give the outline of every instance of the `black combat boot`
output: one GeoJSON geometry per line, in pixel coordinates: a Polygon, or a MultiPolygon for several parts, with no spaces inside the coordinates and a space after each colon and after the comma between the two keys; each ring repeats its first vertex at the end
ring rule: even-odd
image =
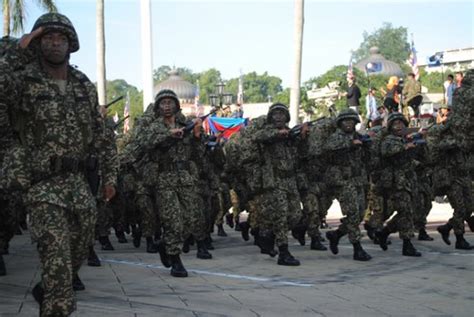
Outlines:
{"type": "Polygon", "coordinates": [[[4,262],[3,255],[0,254],[0,276],[5,276],[7,274],[6,269],[5,263],[4,262]]]}
{"type": "Polygon", "coordinates": [[[421,253],[417,251],[411,242],[411,240],[409,239],[403,239],[403,244],[402,255],[407,256],[420,257],[421,255],[421,253]]]}
{"type": "Polygon", "coordinates": [[[455,247],[456,249],[467,250],[472,250],[473,248],[464,238],[463,234],[456,234],[456,240],[455,247]]]}
{"type": "Polygon", "coordinates": [[[357,242],[353,243],[353,259],[357,261],[367,261],[371,260],[372,257],[363,249],[360,243],[361,242],[357,242]]]}
{"type": "Polygon", "coordinates": [[[106,237],[99,237],[99,239],[98,239],[101,245],[101,249],[104,250],[109,251],[113,251],[114,249],[114,248],[110,241],[108,236],[104,236],[106,237]]]}
{"type": "Polygon", "coordinates": [[[205,244],[204,240],[200,240],[202,241],[197,241],[197,255],[196,253],[197,258],[202,259],[212,259],[212,256],[208,251],[205,244]]]}
{"type": "Polygon", "coordinates": [[[338,244],[341,237],[345,235],[346,234],[342,233],[339,229],[335,230],[334,230],[326,232],[326,237],[328,240],[330,244],[330,249],[333,254],[338,254],[338,244]]]}
{"type": "Polygon", "coordinates": [[[213,241],[210,235],[210,234],[205,238],[204,242],[207,250],[213,250],[215,249],[212,243],[213,241]]]}
{"type": "Polygon", "coordinates": [[[292,229],[291,232],[293,237],[298,241],[301,246],[304,246],[306,241],[305,242],[306,227],[302,225],[298,225],[292,229]]]}
{"type": "Polygon", "coordinates": [[[158,250],[160,257],[160,259],[164,267],[168,268],[171,266],[170,259],[166,251],[165,243],[164,243],[162,239],[158,244],[158,250]]]}
{"type": "Polygon", "coordinates": [[[41,282],[39,282],[33,287],[32,291],[32,295],[36,302],[39,304],[40,308],[40,317],[42,314],[42,305],[44,298],[44,290],[41,284],[41,282]]]}
{"type": "Polygon", "coordinates": [[[372,227],[366,222],[363,226],[364,226],[364,230],[365,229],[370,240],[374,240],[375,236],[375,229],[372,227]]]}
{"type": "Polygon", "coordinates": [[[142,234],[140,229],[134,226],[133,228],[132,226],[132,230],[133,244],[135,248],[139,248],[141,243],[141,238],[142,234]]]}
{"type": "Polygon", "coordinates": [[[466,221],[469,227],[471,232],[474,232],[474,215],[470,217],[466,220],[466,221]]]}
{"type": "Polygon", "coordinates": [[[217,235],[223,237],[227,237],[227,233],[224,231],[223,224],[218,224],[220,225],[217,225],[218,230],[217,235]]]}
{"type": "Polygon", "coordinates": [[[278,265],[293,266],[298,266],[300,265],[300,261],[294,258],[291,254],[288,249],[288,246],[289,245],[285,244],[278,247],[279,251],[279,256],[277,261],[278,265]]]}
{"type": "Polygon", "coordinates": [[[176,255],[171,255],[169,256],[171,264],[171,269],[170,274],[175,277],[186,277],[189,275],[184,267],[179,255],[179,254],[176,255]]]}
{"type": "Polygon", "coordinates": [[[259,246],[261,250],[261,254],[267,254],[271,256],[271,257],[275,257],[278,253],[274,248],[275,240],[274,234],[271,231],[267,230],[260,230],[259,234],[258,245],[259,246]]]}
{"type": "Polygon", "coordinates": [[[382,249],[382,250],[386,251],[388,249],[388,245],[387,240],[391,232],[390,231],[387,227],[385,227],[381,230],[378,230],[375,232],[375,236],[378,241],[379,244],[382,249]]]}
{"type": "Polygon", "coordinates": [[[183,242],[183,246],[182,249],[183,253],[188,253],[190,250],[190,245],[194,244],[193,243],[193,238],[194,237],[190,236],[183,242]]]}
{"type": "Polygon", "coordinates": [[[258,247],[259,241],[258,243],[259,235],[259,228],[253,228],[250,230],[250,234],[254,237],[254,245],[257,245],[258,247]]]}
{"type": "Polygon", "coordinates": [[[241,229],[241,235],[244,241],[248,241],[250,237],[249,236],[250,226],[248,222],[247,221],[239,224],[241,229]]]}
{"type": "Polygon", "coordinates": [[[154,243],[153,237],[146,237],[146,252],[149,253],[157,253],[158,251],[158,245],[154,243]]]}
{"type": "Polygon", "coordinates": [[[79,277],[78,274],[75,274],[72,281],[72,286],[74,291],[80,291],[85,290],[85,286],[79,277]]]}
{"type": "Polygon", "coordinates": [[[428,234],[424,228],[423,228],[419,230],[418,239],[420,241],[432,241],[435,239],[428,235],[428,234]]]}
{"type": "Polygon", "coordinates": [[[322,244],[319,236],[315,237],[312,237],[311,239],[311,243],[310,248],[311,250],[326,251],[327,249],[327,247],[322,244]]]}
{"type": "Polygon", "coordinates": [[[229,213],[226,213],[225,218],[226,219],[226,223],[230,228],[234,228],[234,221],[233,214],[229,213]]]}
{"type": "Polygon", "coordinates": [[[437,227],[437,231],[441,234],[443,240],[447,245],[451,245],[450,238],[449,240],[450,230],[453,228],[451,224],[447,223],[444,225],[442,225],[437,227]]]}
{"type": "Polygon", "coordinates": [[[122,225],[118,225],[113,229],[115,230],[115,234],[117,238],[119,243],[123,244],[128,242],[125,236],[125,233],[123,228],[122,225]]]}
{"type": "Polygon", "coordinates": [[[101,264],[100,260],[97,255],[94,249],[94,246],[92,245],[87,249],[89,250],[88,254],[88,258],[87,263],[88,266],[97,267],[101,266],[101,264]]]}

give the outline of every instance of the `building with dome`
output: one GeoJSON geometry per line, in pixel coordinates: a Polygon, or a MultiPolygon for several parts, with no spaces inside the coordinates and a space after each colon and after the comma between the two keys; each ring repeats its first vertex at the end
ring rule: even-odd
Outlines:
{"type": "Polygon", "coordinates": [[[363,59],[354,65],[357,68],[365,73],[366,71],[370,75],[382,75],[391,76],[404,77],[404,73],[398,64],[394,62],[388,60],[380,54],[378,47],[371,47],[370,50],[370,56],[363,59]]]}
{"type": "Polygon", "coordinates": [[[180,77],[177,70],[175,68],[169,72],[169,77],[164,81],[154,86],[154,97],[161,90],[166,89],[170,89],[176,93],[180,102],[181,107],[183,114],[188,115],[195,114],[196,111],[195,106],[195,99],[197,95],[197,86],[187,81],[180,77]]]}

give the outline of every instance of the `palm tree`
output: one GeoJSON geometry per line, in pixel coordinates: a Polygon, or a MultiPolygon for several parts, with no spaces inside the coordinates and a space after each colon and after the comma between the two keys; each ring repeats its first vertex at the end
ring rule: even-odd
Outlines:
{"type": "Polygon", "coordinates": [[[97,74],[97,86],[99,102],[100,105],[104,105],[107,103],[106,96],[106,75],[105,52],[105,37],[104,8],[104,0],[96,0],[96,40],[97,50],[96,54],[97,62],[96,68],[97,74]]]}
{"type": "MultiPolygon", "coordinates": [[[[3,12],[3,18],[4,36],[9,36],[13,33],[21,33],[24,31],[25,11],[25,0],[3,0],[2,6],[3,12]],[[13,23],[13,29],[10,28],[13,23]]],[[[53,0],[36,0],[37,4],[43,9],[49,12],[57,12],[57,8],[53,0]]]]}
{"type": "Polygon", "coordinates": [[[293,75],[293,79],[290,92],[290,104],[291,124],[293,125],[298,122],[298,118],[300,99],[300,89],[301,75],[302,55],[303,35],[304,23],[304,0],[295,0],[295,22],[294,45],[294,54],[293,75]]]}

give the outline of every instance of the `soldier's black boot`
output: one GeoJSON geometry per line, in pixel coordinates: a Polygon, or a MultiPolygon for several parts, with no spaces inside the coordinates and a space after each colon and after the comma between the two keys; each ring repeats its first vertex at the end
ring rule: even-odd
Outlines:
{"type": "Polygon", "coordinates": [[[244,241],[248,241],[250,237],[249,236],[250,226],[248,222],[246,221],[241,223],[240,222],[241,234],[241,235],[244,241]]]}
{"type": "Polygon", "coordinates": [[[80,279],[78,275],[79,274],[75,274],[72,281],[72,286],[74,291],[80,291],[85,290],[85,286],[81,280],[80,279]]]}
{"type": "Polygon", "coordinates": [[[258,245],[259,246],[261,250],[261,254],[267,254],[271,256],[271,257],[275,257],[278,253],[274,248],[275,240],[274,234],[271,231],[267,230],[260,230],[259,234],[258,245]]]}
{"type": "Polygon", "coordinates": [[[258,238],[259,240],[259,228],[253,228],[250,230],[250,234],[254,237],[254,245],[259,245],[258,238]]]}
{"type": "Polygon", "coordinates": [[[466,220],[466,221],[469,227],[471,232],[474,232],[474,215],[470,217],[466,220]]]}
{"type": "Polygon", "coordinates": [[[227,235],[225,231],[224,232],[223,224],[218,224],[220,225],[217,225],[218,230],[217,235],[223,237],[227,237],[227,235]]]}
{"type": "Polygon", "coordinates": [[[205,239],[204,242],[207,250],[213,250],[215,249],[212,243],[213,241],[209,233],[208,235],[205,239]]]}
{"type": "Polygon", "coordinates": [[[409,239],[403,239],[403,244],[402,255],[407,256],[421,257],[421,253],[417,251],[411,242],[411,240],[409,239]]]}
{"type": "Polygon", "coordinates": [[[171,269],[170,274],[175,277],[186,277],[189,275],[188,274],[180,258],[179,254],[175,255],[170,255],[169,257],[171,264],[171,269]]]}
{"type": "Polygon", "coordinates": [[[0,254],[0,276],[5,276],[7,272],[6,271],[6,267],[3,259],[3,255],[0,254]]]}
{"type": "Polygon", "coordinates": [[[420,241],[433,241],[434,239],[430,236],[428,234],[424,228],[423,228],[419,230],[418,239],[420,241]]]}
{"type": "Polygon", "coordinates": [[[97,267],[101,266],[101,264],[100,260],[97,255],[94,249],[93,245],[89,246],[88,258],[87,262],[88,266],[97,267]]]}
{"type": "Polygon", "coordinates": [[[291,254],[288,249],[288,246],[289,245],[285,244],[278,247],[279,251],[279,256],[277,261],[278,265],[293,266],[298,266],[300,265],[300,261],[294,258],[291,254]]]}
{"type": "Polygon", "coordinates": [[[353,243],[353,259],[357,261],[367,261],[371,260],[372,257],[363,249],[360,243],[361,242],[357,242],[353,243]]]}
{"type": "Polygon", "coordinates": [[[334,230],[326,232],[326,237],[328,240],[330,244],[330,249],[333,254],[338,254],[338,244],[341,237],[344,236],[344,232],[343,234],[339,229],[335,230],[334,230]]]}
{"type": "Polygon", "coordinates": [[[113,251],[114,249],[114,248],[110,241],[108,236],[104,236],[106,237],[99,237],[99,239],[98,239],[101,245],[101,249],[104,250],[109,251],[113,251]]]}
{"type": "Polygon", "coordinates": [[[157,253],[158,251],[158,245],[154,243],[153,237],[146,237],[146,252],[149,253],[157,253]]]}
{"type": "Polygon", "coordinates": [[[455,247],[456,249],[467,250],[472,250],[473,248],[464,238],[463,234],[456,234],[456,240],[455,247]]]}
{"type": "Polygon", "coordinates": [[[168,268],[171,266],[170,259],[170,258],[166,252],[166,248],[164,243],[162,239],[157,245],[159,254],[160,255],[160,259],[164,267],[168,268]]]}
{"type": "Polygon", "coordinates": [[[304,246],[306,241],[305,242],[306,227],[302,225],[298,225],[291,230],[292,234],[293,237],[298,241],[301,246],[304,246]]]}
{"type": "Polygon", "coordinates": [[[44,298],[44,290],[42,286],[41,287],[41,282],[39,282],[33,287],[32,291],[32,295],[36,302],[39,304],[40,308],[40,317],[42,314],[42,305],[44,298]]]}
{"type": "Polygon", "coordinates": [[[125,236],[125,233],[123,228],[122,225],[117,225],[115,228],[115,234],[117,238],[119,243],[123,244],[128,242],[125,236]]]}
{"type": "Polygon", "coordinates": [[[388,249],[388,245],[387,240],[390,234],[390,230],[386,227],[385,226],[382,230],[378,230],[375,232],[375,236],[377,239],[381,248],[385,251],[388,249]]]}
{"type": "Polygon", "coordinates": [[[212,256],[208,251],[205,244],[204,240],[200,240],[202,241],[197,241],[197,255],[196,253],[197,258],[202,259],[212,259],[212,256]]]}
{"type": "Polygon", "coordinates": [[[320,237],[319,236],[317,237],[312,237],[311,239],[311,243],[310,248],[311,250],[326,251],[327,249],[327,247],[322,244],[321,241],[320,237]]]}
{"type": "Polygon", "coordinates": [[[141,243],[141,238],[142,234],[140,229],[134,226],[133,228],[132,226],[132,230],[133,244],[135,248],[139,248],[141,243]]]}
{"type": "Polygon", "coordinates": [[[226,219],[226,223],[230,228],[234,228],[234,221],[233,214],[229,213],[226,213],[225,218],[226,219]]]}
{"type": "Polygon", "coordinates": [[[375,229],[367,223],[364,223],[364,229],[365,229],[370,240],[374,240],[375,236],[375,229]]]}
{"type": "Polygon", "coordinates": [[[449,240],[450,230],[453,228],[451,224],[447,223],[444,225],[442,225],[437,227],[437,231],[440,233],[443,240],[447,245],[451,245],[450,238],[449,240]]]}

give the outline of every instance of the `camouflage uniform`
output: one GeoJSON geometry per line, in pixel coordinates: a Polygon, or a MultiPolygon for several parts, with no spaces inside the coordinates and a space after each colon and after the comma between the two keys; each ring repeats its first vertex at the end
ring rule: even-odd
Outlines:
{"type": "Polygon", "coordinates": [[[387,126],[389,134],[383,138],[380,148],[382,158],[385,163],[385,167],[381,174],[381,182],[384,183],[384,196],[390,203],[392,209],[398,213],[389,221],[384,229],[376,232],[380,245],[383,250],[387,250],[387,238],[389,234],[398,231],[401,239],[403,239],[403,255],[410,256],[422,256],[411,244],[410,239],[414,236],[413,211],[416,194],[417,179],[415,169],[413,152],[420,150],[420,145],[416,145],[415,149],[407,149],[406,146],[408,142],[402,134],[397,134],[393,130],[393,126],[397,120],[403,123],[405,129],[408,125],[408,121],[401,113],[393,113],[389,115],[387,126]]]}
{"type": "Polygon", "coordinates": [[[261,164],[263,194],[262,209],[260,228],[260,236],[270,235],[270,230],[275,236],[275,241],[280,251],[278,264],[285,265],[300,265],[299,261],[294,258],[288,251],[288,230],[293,228],[300,223],[302,216],[296,177],[296,167],[297,149],[293,141],[287,137],[281,136],[281,131],[287,129],[286,127],[277,128],[276,124],[273,120],[274,112],[280,111],[284,113],[287,123],[290,116],[286,106],[279,104],[275,104],[270,107],[267,117],[267,124],[261,129],[254,132],[253,135],[254,141],[260,145],[262,158],[262,166],[261,164]]]}
{"type": "MultiPolygon", "coordinates": [[[[44,298],[41,306],[42,316],[61,315],[68,315],[75,310],[75,303],[72,282],[88,252],[87,248],[93,238],[96,215],[96,203],[84,174],[85,169],[93,167],[94,160],[90,159],[92,155],[96,155],[100,163],[104,184],[114,186],[116,177],[115,164],[108,159],[103,121],[99,113],[95,87],[84,74],[72,67],[68,67],[68,79],[63,92],[58,87],[58,83],[45,74],[38,61],[26,66],[24,70],[9,74],[2,81],[7,80],[11,86],[1,91],[0,103],[14,105],[14,110],[17,115],[15,121],[23,148],[28,153],[29,161],[23,161],[25,169],[30,172],[31,185],[25,193],[24,200],[29,212],[30,230],[33,241],[37,242],[42,268],[42,285],[44,289],[44,298]]],[[[69,52],[75,52],[80,48],[75,31],[71,23],[65,16],[55,13],[42,15],[35,23],[34,30],[41,26],[64,33],[69,37],[69,52]]]]}

